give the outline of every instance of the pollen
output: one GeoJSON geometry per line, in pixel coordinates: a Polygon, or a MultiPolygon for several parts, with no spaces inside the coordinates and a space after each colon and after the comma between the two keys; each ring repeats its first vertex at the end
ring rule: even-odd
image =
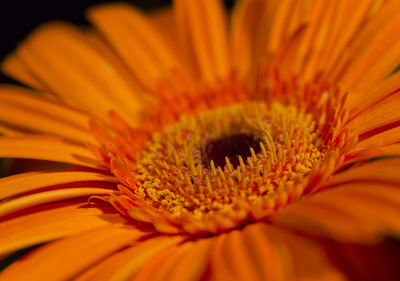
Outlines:
{"type": "MultiPolygon", "coordinates": [[[[294,107],[287,107],[275,102],[270,106],[263,102],[251,102],[246,104],[239,104],[218,108],[200,113],[181,117],[177,122],[167,125],[161,130],[152,134],[131,162],[129,167],[116,171],[127,183],[123,190],[126,195],[147,204],[152,209],[168,215],[169,219],[180,221],[188,217],[199,220],[220,214],[225,214],[231,210],[244,209],[259,205],[268,206],[273,198],[275,203],[289,199],[296,190],[294,184],[309,173],[314,164],[325,156],[325,146],[317,131],[312,116],[299,111],[294,107]]],[[[130,216],[139,217],[134,212],[134,206],[129,206],[127,212],[130,216]]],[[[114,169],[120,169],[115,164],[114,169]]]]}

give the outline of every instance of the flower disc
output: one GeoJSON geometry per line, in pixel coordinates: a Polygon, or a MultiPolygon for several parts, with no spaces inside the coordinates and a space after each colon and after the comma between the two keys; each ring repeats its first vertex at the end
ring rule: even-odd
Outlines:
{"type": "Polygon", "coordinates": [[[166,223],[181,230],[192,232],[201,230],[207,232],[216,232],[239,226],[247,221],[267,217],[278,207],[299,196],[303,187],[295,184],[300,179],[307,175],[315,163],[322,159],[326,153],[324,143],[319,136],[312,115],[297,111],[295,107],[286,107],[278,103],[269,106],[265,102],[238,104],[219,108],[194,115],[181,117],[178,122],[166,126],[160,131],[153,133],[132,160],[125,159],[114,165],[114,172],[126,181],[126,186],[120,187],[124,195],[116,200],[123,212],[137,220],[147,222],[162,221],[157,225],[165,231],[166,223]],[[137,208],[138,202],[147,207],[137,208]]]}

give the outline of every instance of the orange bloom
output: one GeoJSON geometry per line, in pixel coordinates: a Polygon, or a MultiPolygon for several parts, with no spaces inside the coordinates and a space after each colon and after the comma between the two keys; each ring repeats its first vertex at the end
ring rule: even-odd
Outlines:
{"type": "Polygon", "coordinates": [[[390,238],[400,236],[400,72],[393,73],[400,60],[400,4],[399,0],[327,1],[272,1],[242,0],[229,15],[218,0],[196,1],[176,0],[173,8],[146,14],[125,4],[104,4],[87,11],[94,28],[85,31],[61,22],[47,24],[37,29],[2,64],[3,71],[28,85],[30,89],[7,85],[0,87],[0,157],[36,159],[70,164],[65,168],[16,174],[0,180],[0,256],[4,257],[24,248],[38,246],[25,256],[11,263],[0,275],[0,280],[75,280],[398,280],[399,244],[390,238]]]}

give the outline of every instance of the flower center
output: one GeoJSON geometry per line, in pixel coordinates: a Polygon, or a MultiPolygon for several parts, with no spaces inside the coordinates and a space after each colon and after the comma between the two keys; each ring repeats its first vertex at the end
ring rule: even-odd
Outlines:
{"type": "Polygon", "coordinates": [[[259,145],[261,139],[255,139],[255,137],[251,135],[241,134],[236,134],[222,137],[211,141],[207,143],[202,151],[202,155],[203,165],[210,169],[209,163],[212,160],[216,166],[224,167],[226,163],[225,156],[229,160],[235,169],[239,164],[239,160],[238,156],[241,156],[244,160],[251,156],[250,148],[253,147],[255,151],[255,153],[259,153],[261,149],[259,145]]]}
{"type": "Polygon", "coordinates": [[[307,175],[315,163],[325,156],[325,145],[316,129],[316,124],[311,115],[298,110],[294,107],[286,107],[278,103],[269,106],[262,101],[219,108],[194,115],[182,117],[178,122],[166,126],[160,131],[156,132],[146,141],[137,155],[121,160],[124,172],[114,171],[123,184],[124,200],[118,199],[125,213],[137,220],[155,222],[161,228],[160,216],[164,218],[163,232],[165,228],[165,222],[187,232],[197,232],[201,230],[208,232],[216,232],[226,229],[236,227],[250,218],[266,217],[278,207],[299,196],[302,191],[295,187],[296,181],[307,175]]]}

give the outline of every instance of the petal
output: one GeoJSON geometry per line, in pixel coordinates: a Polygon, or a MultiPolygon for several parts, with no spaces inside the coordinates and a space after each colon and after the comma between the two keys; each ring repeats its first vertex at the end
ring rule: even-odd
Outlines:
{"type": "Polygon", "coordinates": [[[47,203],[60,201],[68,199],[82,197],[86,197],[94,195],[109,195],[114,191],[109,189],[92,187],[85,187],[85,184],[83,182],[82,187],[73,188],[69,189],[62,189],[47,191],[39,193],[28,195],[7,201],[3,201],[0,205],[0,217],[8,215],[27,208],[47,203]]]}
{"type": "Polygon", "coordinates": [[[0,158],[23,158],[54,161],[85,166],[99,168],[100,165],[88,149],[84,147],[69,142],[60,138],[36,135],[24,135],[22,136],[14,136],[10,137],[2,136],[0,138],[0,158]]]}
{"type": "Polygon", "coordinates": [[[382,8],[364,27],[357,35],[356,38],[349,48],[349,57],[352,59],[351,64],[342,77],[341,81],[346,89],[368,90],[371,86],[375,85],[378,81],[383,79],[397,66],[399,58],[398,50],[400,42],[398,39],[400,35],[400,19],[397,15],[397,11],[400,7],[399,1],[387,1],[382,8]]]}
{"type": "Polygon", "coordinates": [[[162,37],[165,43],[168,44],[170,49],[174,50],[178,49],[178,37],[175,20],[173,7],[168,6],[166,7],[157,9],[151,12],[148,16],[150,20],[153,27],[158,31],[158,35],[162,37]]]}
{"type": "Polygon", "coordinates": [[[292,264],[287,262],[285,259],[285,254],[287,252],[287,248],[283,245],[271,240],[265,233],[263,226],[257,224],[246,227],[241,234],[241,238],[249,256],[249,260],[255,265],[260,273],[261,280],[290,280],[293,274],[292,264]]]}
{"type": "Polygon", "coordinates": [[[166,248],[161,251],[154,256],[145,263],[138,271],[131,280],[134,281],[138,281],[155,280],[156,276],[154,275],[158,274],[158,276],[165,272],[159,271],[160,265],[165,265],[166,261],[170,262],[168,263],[174,262],[179,254],[182,254],[182,251],[187,249],[187,247],[191,245],[186,243],[182,250],[180,245],[173,245],[166,248]]]}
{"type": "Polygon", "coordinates": [[[212,239],[205,238],[207,239],[202,239],[192,242],[187,242],[175,247],[170,247],[161,252],[144,265],[144,267],[131,279],[137,281],[142,280],[152,280],[157,281],[172,280],[193,281],[200,280],[205,272],[206,267],[208,263],[208,254],[212,243],[212,239]]]}
{"type": "Polygon", "coordinates": [[[400,106],[400,92],[396,92],[370,107],[359,114],[353,119],[346,124],[349,129],[358,133],[358,134],[362,134],[366,132],[388,124],[400,121],[400,113],[398,109],[400,106]]]}
{"type": "Polygon", "coordinates": [[[80,272],[91,266],[98,261],[124,247],[141,237],[143,233],[133,228],[122,227],[119,223],[114,225],[98,228],[57,241],[41,247],[22,259],[12,264],[0,274],[0,280],[8,280],[55,281],[69,280],[80,272]],[[49,269],[55,269],[50,272],[49,269]]]}
{"type": "MultiPolygon", "coordinates": [[[[213,275],[213,279],[218,280],[263,280],[262,270],[257,262],[254,262],[254,256],[252,256],[251,249],[245,243],[240,230],[236,230],[226,234],[226,237],[223,236],[219,237],[212,251],[211,264],[211,274],[213,275]]],[[[273,274],[280,270],[275,268],[269,275],[269,276],[277,277],[273,274]]],[[[265,255],[271,255],[270,251],[266,251],[265,255]]]]}
{"type": "Polygon", "coordinates": [[[72,183],[92,181],[109,182],[116,182],[116,178],[91,171],[69,170],[64,171],[44,171],[24,173],[11,176],[0,179],[0,200],[17,195],[51,186],[72,183]]]}
{"type": "Polygon", "coordinates": [[[327,240],[329,241],[323,240],[321,244],[328,253],[330,260],[344,272],[345,272],[349,280],[368,280],[391,281],[397,280],[400,273],[400,270],[398,266],[399,255],[400,249],[398,243],[393,239],[386,239],[383,242],[376,245],[366,245],[343,243],[339,243],[335,241],[327,240]]]}
{"type": "Polygon", "coordinates": [[[162,236],[160,237],[152,237],[143,242],[138,242],[138,244],[117,253],[97,264],[84,273],[80,275],[72,281],[118,281],[127,280],[137,272],[144,263],[145,263],[155,255],[167,247],[180,243],[183,237],[174,237],[162,236]]]}
{"type": "Polygon", "coordinates": [[[45,85],[36,77],[34,75],[26,66],[18,56],[14,53],[9,55],[1,64],[1,70],[6,74],[22,82],[27,85],[31,86],[36,89],[43,90],[41,91],[49,92],[49,90],[46,85],[45,85]]]}
{"type": "Polygon", "coordinates": [[[211,279],[215,280],[324,280],[345,280],[344,275],[330,263],[322,247],[319,246],[317,242],[284,229],[262,223],[256,223],[246,226],[243,230],[230,232],[219,236],[217,242],[213,248],[213,253],[211,261],[211,279]]]}
{"type": "Polygon", "coordinates": [[[211,274],[211,279],[216,281],[221,280],[237,280],[230,266],[225,258],[223,250],[223,246],[225,243],[227,237],[227,233],[223,233],[215,238],[210,258],[211,274]]]}
{"type": "Polygon", "coordinates": [[[274,223],[297,229],[314,234],[332,238],[336,240],[353,242],[358,243],[374,243],[380,240],[385,235],[391,232],[399,233],[399,224],[397,218],[400,214],[400,189],[396,186],[374,183],[351,183],[326,190],[301,201],[297,203],[294,203],[283,209],[273,217],[274,223]]]}
{"type": "Polygon", "coordinates": [[[322,183],[326,186],[329,186],[352,182],[375,182],[393,184],[400,184],[400,175],[398,172],[400,169],[400,159],[381,159],[362,165],[351,167],[342,172],[337,173],[330,177],[326,182],[322,183]]]}
{"type": "Polygon", "coordinates": [[[62,137],[85,144],[88,141],[93,141],[94,139],[90,133],[88,123],[90,118],[79,112],[62,105],[56,103],[45,99],[36,94],[25,89],[12,86],[1,85],[0,90],[0,122],[7,126],[18,129],[22,132],[33,132],[50,134],[62,137]]]}
{"type": "Polygon", "coordinates": [[[389,156],[399,156],[400,154],[400,144],[398,143],[388,145],[384,146],[377,146],[361,147],[357,150],[354,150],[346,156],[345,160],[342,165],[344,167],[362,160],[369,160],[372,158],[379,158],[389,156]]]}
{"type": "Polygon", "coordinates": [[[85,231],[114,223],[119,218],[118,214],[108,214],[100,209],[95,207],[88,207],[87,203],[65,203],[63,204],[52,204],[35,213],[31,210],[29,214],[11,219],[0,223],[0,255],[8,253],[27,247],[85,231]],[[110,220],[112,216],[115,220],[110,220]]]}
{"type": "Polygon", "coordinates": [[[353,151],[360,149],[366,148],[370,146],[385,146],[393,144],[400,142],[400,128],[399,124],[393,123],[397,127],[391,128],[384,128],[386,127],[376,128],[379,130],[373,130],[364,134],[360,136],[361,140],[357,144],[352,150],[353,151]]]}
{"type": "Polygon", "coordinates": [[[386,79],[379,83],[369,91],[367,96],[364,91],[353,91],[349,93],[348,98],[347,105],[349,109],[349,121],[364,111],[393,94],[399,91],[400,87],[400,72],[397,72],[392,75],[386,79]]]}
{"type": "Polygon", "coordinates": [[[204,81],[212,83],[218,78],[224,78],[230,73],[230,68],[227,41],[227,33],[226,14],[221,2],[217,0],[203,1],[190,1],[178,0],[174,2],[176,21],[181,45],[185,52],[185,55],[191,60],[193,60],[195,69],[200,73],[204,81]]]}
{"type": "Polygon", "coordinates": [[[323,53],[319,60],[320,68],[331,69],[346,51],[346,49],[351,41],[357,33],[373,7],[373,1],[358,1],[357,3],[350,1],[340,1],[336,8],[335,16],[333,20],[327,40],[325,41],[323,53]],[[350,13],[352,17],[349,17],[350,13]]]}
{"type": "Polygon", "coordinates": [[[128,120],[134,122],[137,118],[137,114],[141,104],[133,91],[110,62],[92,47],[85,35],[74,27],[64,23],[52,23],[39,28],[18,48],[17,54],[28,68],[56,94],[66,103],[80,108],[93,115],[106,120],[110,109],[119,113],[128,120]]]}
{"type": "Polygon", "coordinates": [[[318,242],[294,233],[288,230],[272,226],[269,226],[260,224],[255,226],[258,228],[253,231],[258,231],[265,235],[276,244],[284,245],[288,255],[284,257],[285,264],[287,265],[286,270],[293,270],[293,280],[308,280],[312,281],[325,280],[347,280],[343,273],[332,264],[324,250],[319,244],[318,242]],[[287,266],[291,264],[293,268],[287,266]]]}
{"type": "Polygon", "coordinates": [[[206,273],[206,269],[209,262],[209,256],[212,244],[213,244],[213,238],[206,238],[195,241],[188,251],[181,255],[177,263],[171,265],[170,273],[159,280],[171,280],[194,281],[201,280],[206,273]]]}
{"type": "Polygon", "coordinates": [[[108,4],[94,7],[88,11],[89,18],[109,42],[126,64],[140,83],[148,89],[155,91],[159,79],[168,74],[173,69],[179,68],[179,61],[167,44],[162,39],[156,30],[142,13],[131,6],[124,4],[108,4]]]}

